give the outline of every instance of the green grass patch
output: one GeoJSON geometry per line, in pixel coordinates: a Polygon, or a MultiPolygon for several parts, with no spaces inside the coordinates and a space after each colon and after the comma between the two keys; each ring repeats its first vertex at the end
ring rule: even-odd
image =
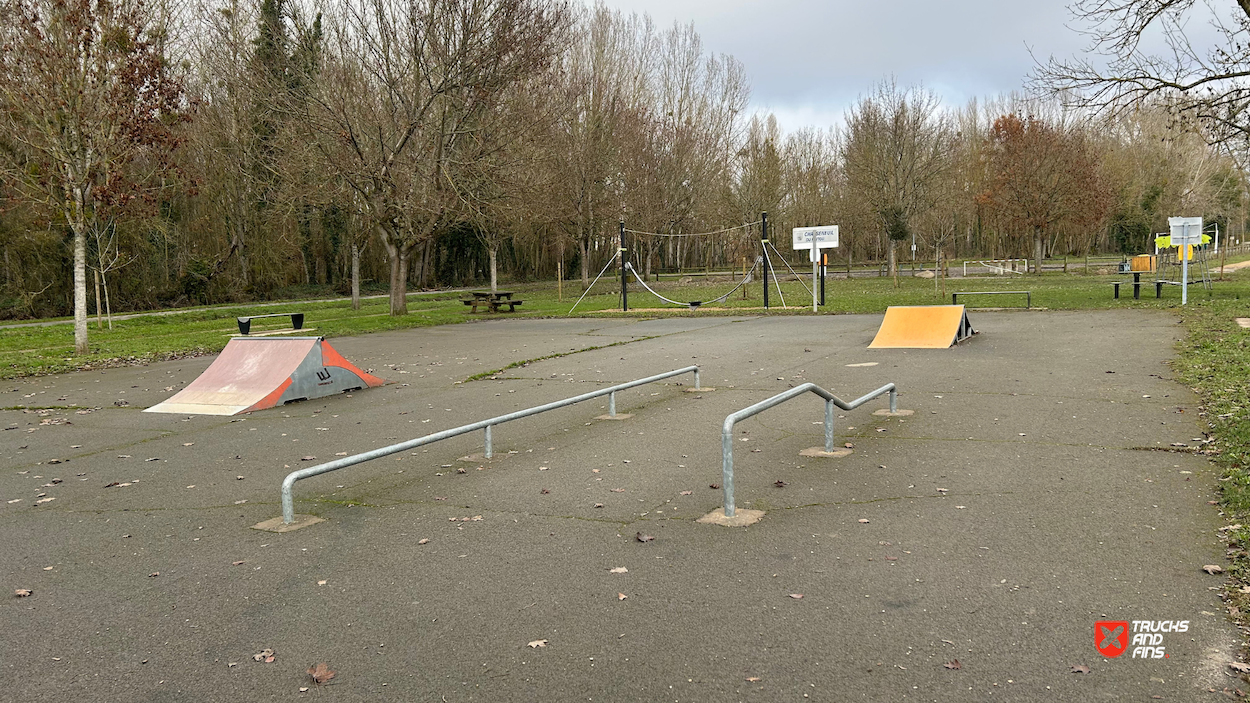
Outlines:
{"type": "MultiPolygon", "coordinates": [[[[75,356],[70,324],[0,328],[0,379],[137,363],[219,352],[237,330],[235,316],[286,311],[304,312],[309,334],[334,337],[498,318],[575,316],[670,317],[763,314],[762,283],[757,279],[722,302],[693,311],[683,306],[670,306],[631,281],[628,313],[620,312],[619,282],[604,278],[572,309],[582,291],[579,282],[567,282],[560,297],[553,282],[507,285],[524,304],[513,313],[471,315],[461,301],[465,293],[411,294],[407,316],[389,316],[387,298],[363,299],[360,310],[352,310],[348,301],[293,301],[286,305],[234,305],[192,309],[164,315],[148,315],[115,321],[112,329],[98,329],[93,318],[89,328],[90,354],[75,356]]],[[[925,305],[949,303],[952,292],[999,290],[1031,290],[1033,306],[1057,310],[1132,308],[1179,308],[1180,291],[1176,286],[1166,286],[1161,300],[1154,299],[1154,285],[1144,286],[1142,300],[1131,300],[1131,287],[1122,287],[1120,300],[1113,300],[1110,282],[1131,280],[1126,274],[1096,275],[1049,273],[1042,276],[1012,275],[952,278],[942,282],[900,274],[897,287],[891,278],[873,276],[848,280],[830,278],[826,283],[826,302],[819,314],[882,313],[889,305],[925,305]]],[[[648,283],[666,297],[676,300],[710,300],[732,289],[738,279],[725,277],[669,279],[648,283]]],[[[1196,310],[1212,304],[1236,305],[1243,295],[1250,301],[1250,277],[1242,271],[1208,292],[1199,287],[1191,288],[1191,303],[1196,310]]],[[[793,278],[770,290],[770,314],[811,314],[811,293],[793,278]]],[[[961,300],[970,306],[1023,307],[1023,296],[988,296],[961,300]]],[[[254,321],[253,332],[280,329],[290,323],[282,317],[254,321]]]]}

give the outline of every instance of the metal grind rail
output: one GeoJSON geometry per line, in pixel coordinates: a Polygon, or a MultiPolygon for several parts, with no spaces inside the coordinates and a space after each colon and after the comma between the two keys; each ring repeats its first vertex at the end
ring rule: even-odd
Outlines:
{"type": "Polygon", "coordinates": [[[735,423],[763,412],[800,395],[811,392],[825,399],[825,452],[833,453],[833,429],[834,407],[850,411],[883,394],[889,393],[890,413],[897,413],[897,392],[895,384],[890,383],[849,403],[842,401],[831,393],[813,383],[804,383],[727,416],[722,428],[723,474],[722,485],[725,517],[735,517],[733,453],[733,431],[735,423]]]}
{"type": "Polygon", "coordinates": [[[565,399],[450,429],[418,438],[292,472],[283,479],[281,492],[282,514],[284,524],[291,524],[295,518],[292,492],[295,482],[301,480],[478,430],[485,431],[484,452],[486,458],[492,458],[492,428],[497,425],[568,406],[605,395],[609,395],[609,417],[616,417],[616,392],[689,373],[694,373],[694,390],[701,390],[699,366],[690,366],[565,399]]]}

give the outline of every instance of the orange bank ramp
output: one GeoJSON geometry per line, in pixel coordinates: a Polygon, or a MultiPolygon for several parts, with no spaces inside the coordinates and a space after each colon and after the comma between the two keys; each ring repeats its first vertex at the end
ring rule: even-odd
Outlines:
{"type": "Polygon", "coordinates": [[[212,415],[232,415],[279,406],[291,401],[312,399],[384,384],[384,380],[361,370],[349,362],[320,337],[291,337],[287,338],[233,338],[217,358],[197,379],[168,400],[149,408],[145,412],[212,415]]]}
{"type": "Polygon", "coordinates": [[[948,348],[977,333],[971,326],[963,305],[945,305],[941,306],[889,306],[882,323],[869,348],[948,348]]]}

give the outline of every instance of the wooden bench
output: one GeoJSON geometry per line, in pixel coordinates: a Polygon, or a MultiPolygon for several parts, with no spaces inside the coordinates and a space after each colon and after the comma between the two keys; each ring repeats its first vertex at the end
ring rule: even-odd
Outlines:
{"type": "Polygon", "coordinates": [[[241,335],[249,335],[252,320],[261,318],[278,317],[290,317],[294,329],[303,329],[304,313],[273,313],[271,314],[244,316],[237,317],[238,327],[241,335]]]}
{"type": "Polygon", "coordinates": [[[469,299],[461,299],[462,303],[467,306],[473,306],[469,314],[477,314],[479,306],[485,308],[488,313],[500,313],[502,306],[508,306],[507,312],[515,312],[515,306],[523,304],[524,300],[515,300],[508,298],[499,298],[495,299],[479,297],[469,299]]]}

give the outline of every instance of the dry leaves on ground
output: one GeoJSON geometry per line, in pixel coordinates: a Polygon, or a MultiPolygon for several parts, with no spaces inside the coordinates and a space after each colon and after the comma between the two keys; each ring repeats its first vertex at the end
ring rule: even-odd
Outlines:
{"type": "Polygon", "coordinates": [[[636,532],[636,540],[643,543],[650,542],[655,539],[653,536],[644,534],[640,532],[636,532]]]}
{"type": "Polygon", "coordinates": [[[867,518],[862,518],[857,521],[862,524],[866,524],[870,522],[867,518]]]}
{"type": "Polygon", "coordinates": [[[527,646],[533,649],[542,648],[546,647],[548,643],[548,639],[539,639],[527,643],[527,646]]]}
{"type": "Polygon", "coordinates": [[[687,490],[679,492],[681,496],[687,496],[692,495],[693,491],[687,490]]]}
{"type": "Polygon", "coordinates": [[[24,597],[28,597],[32,595],[33,591],[30,589],[19,588],[14,590],[15,597],[21,598],[24,597]]]}
{"type": "Polygon", "coordinates": [[[1090,673],[1091,669],[1087,666],[1082,664],[1072,665],[1070,669],[1070,673],[1080,673],[1085,674],[1090,673]]]}
{"type": "Polygon", "coordinates": [[[793,594],[789,594],[789,597],[793,599],[801,599],[805,596],[803,594],[795,593],[791,593],[793,594]]]}
{"type": "Polygon", "coordinates": [[[1218,574],[1223,573],[1224,570],[1221,566],[1217,565],[1208,564],[1203,566],[1202,570],[1209,574],[1218,574]]]}
{"type": "Polygon", "coordinates": [[[1250,665],[1244,663],[1238,662],[1231,662],[1227,665],[1231,668],[1239,672],[1244,673],[1250,673],[1250,665]]]}
{"type": "Polygon", "coordinates": [[[753,677],[747,677],[745,680],[749,682],[757,682],[761,680],[761,677],[755,676],[751,676],[753,677]]]}
{"type": "Polygon", "coordinates": [[[957,658],[951,661],[943,664],[944,668],[951,670],[959,670],[962,668],[961,664],[957,658]]]}
{"type": "Polygon", "coordinates": [[[323,684],[336,677],[336,672],[332,671],[325,662],[321,662],[307,668],[307,672],[313,679],[316,684],[323,684]]]}
{"type": "Polygon", "coordinates": [[[609,568],[609,572],[615,574],[623,573],[627,573],[629,570],[625,567],[614,567],[610,569],[609,568]]]}
{"type": "Polygon", "coordinates": [[[778,480],[774,481],[774,486],[780,488],[784,487],[789,484],[783,480],[778,480]]]}
{"type": "Polygon", "coordinates": [[[252,657],[255,662],[272,663],[276,658],[274,650],[270,648],[266,648],[261,651],[253,655],[252,657]]]}
{"type": "Polygon", "coordinates": [[[622,601],[626,599],[627,599],[628,596],[626,594],[618,592],[618,601],[622,601]]]}

